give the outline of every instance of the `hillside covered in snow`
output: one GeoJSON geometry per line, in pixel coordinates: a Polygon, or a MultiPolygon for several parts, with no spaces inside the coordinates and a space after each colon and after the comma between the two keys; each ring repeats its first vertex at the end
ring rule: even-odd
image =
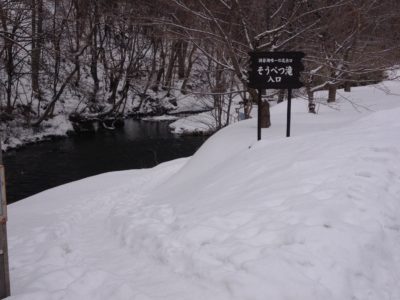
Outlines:
{"type": "Polygon", "coordinates": [[[207,141],[194,156],[165,163],[154,168],[109,173],[89,178],[46,191],[9,206],[9,247],[12,295],[9,299],[18,300],[74,299],[197,300],[269,299],[280,300],[388,300],[400,299],[400,84],[393,81],[373,86],[354,88],[351,94],[338,91],[338,101],[332,105],[319,104],[316,114],[308,114],[306,101],[297,98],[293,102],[292,137],[285,139],[286,102],[271,108],[272,127],[263,131],[263,140],[256,142],[256,119],[251,119],[237,123],[218,132],[207,141]]]}
{"type": "MultiPolygon", "coordinates": [[[[145,117],[177,118],[190,113],[209,113],[178,121],[170,126],[175,134],[209,134],[237,121],[236,109],[242,108],[245,119],[250,118],[252,105],[258,101],[257,92],[249,86],[249,53],[300,51],[305,54],[301,76],[303,97],[307,97],[310,104],[310,112],[314,111],[316,93],[328,89],[328,102],[335,102],[338,89],[376,83],[386,79],[385,72],[400,64],[399,31],[400,2],[395,0],[338,0],[334,1],[230,0],[154,0],[150,1],[38,0],[27,1],[3,0],[0,4],[0,134],[4,151],[31,143],[84,131],[96,132],[99,127],[108,130],[122,125],[122,119],[130,117],[141,119],[145,117]],[[199,117],[204,124],[198,126],[199,117]]],[[[284,93],[276,91],[266,97],[284,100],[284,93]]],[[[269,107],[265,106],[265,116],[269,116],[269,107]]]]}

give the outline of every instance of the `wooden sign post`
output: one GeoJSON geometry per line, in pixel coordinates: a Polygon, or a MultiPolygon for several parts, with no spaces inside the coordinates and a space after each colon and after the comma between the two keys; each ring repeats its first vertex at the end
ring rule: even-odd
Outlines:
{"type": "Polygon", "coordinates": [[[0,298],[2,299],[10,296],[10,286],[9,271],[8,254],[7,231],[6,223],[7,221],[7,204],[6,200],[5,177],[4,168],[2,160],[1,141],[0,142],[0,298]]]}
{"type": "Polygon", "coordinates": [[[250,57],[249,80],[248,87],[257,89],[259,94],[258,105],[258,123],[257,136],[259,141],[261,138],[261,121],[260,123],[261,93],[261,89],[288,89],[287,127],[286,136],[290,136],[291,103],[292,89],[302,88],[303,84],[300,81],[300,72],[305,69],[301,61],[305,54],[301,52],[249,52],[250,57]]]}

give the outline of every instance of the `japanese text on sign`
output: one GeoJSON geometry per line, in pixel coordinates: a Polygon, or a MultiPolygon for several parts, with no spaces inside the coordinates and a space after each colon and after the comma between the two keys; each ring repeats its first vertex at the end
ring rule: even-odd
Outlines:
{"type": "Polygon", "coordinates": [[[304,69],[301,60],[304,54],[300,52],[252,52],[250,55],[249,86],[249,87],[256,88],[273,88],[277,89],[298,88],[302,86],[302,84],[299,80],[300,72],[304,69]]]}
{"type": "Polygon", "coordinates": [[[293,61],[293,59],[285,58],[280,59],[268,58],[259,58],[258,61],[260,63],[272,63],[276,62],[283,63],[292,63],[293,61]]]}

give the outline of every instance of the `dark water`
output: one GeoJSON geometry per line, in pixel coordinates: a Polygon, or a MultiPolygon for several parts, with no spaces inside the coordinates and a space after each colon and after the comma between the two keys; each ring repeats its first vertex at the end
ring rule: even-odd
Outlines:
{"type": "Polygon", "coordinates": [[[101,130],[95,134],[78,135],[63,139],[31,145],[19,150],[7,152],[3,158],[6,172],[7,194],[7,202],[11,203],[52,187],[69,182],[105,172],[111,171],[152,167],[162,162],[177,158],[190,156],[202,145],[206,137],[177,137],[171,134],[168,129],[168,122],[152,122],[127,120],[124,128],[113,130],[101,130]]]}

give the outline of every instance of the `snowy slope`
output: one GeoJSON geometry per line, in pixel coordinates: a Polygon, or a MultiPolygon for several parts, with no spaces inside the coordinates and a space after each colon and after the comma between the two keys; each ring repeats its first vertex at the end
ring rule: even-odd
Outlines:
{"type": "Polygon", "coordinates": [[[291,139],[285,138],[285,104],[274,107],[272,113],[273,127],[263,131],[263,141],[256,142],[256,120],[240,122],[217,133],[191,158],[172,161],[151,169],[108,173],[49,190],[9,206],[9,248],[13,299],[189,299],[238,299],[371,300],[400,299],[400,97],[400,83],[385,82],[392,95],[381,86],[356,88],[332,107],[320,104],[318,116],[306,113],[306,103],[299,99],[294,101],[291,139]]]}

